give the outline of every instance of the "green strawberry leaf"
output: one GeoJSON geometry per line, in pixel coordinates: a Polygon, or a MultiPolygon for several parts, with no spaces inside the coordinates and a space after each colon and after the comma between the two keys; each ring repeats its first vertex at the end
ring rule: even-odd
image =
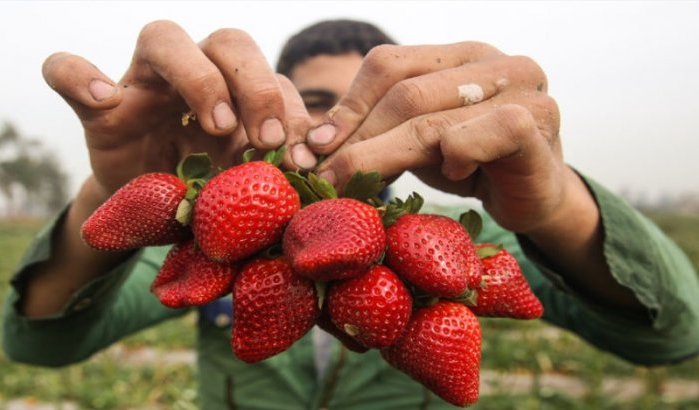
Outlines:
{"type": "Polygon", "coordinates": [[[405,202],[399,198],[395,198],[390,201],[383,211],[382,218],[383,224],[387,227],[392,225],[402,216],[408,214],[413,214],[418,213],[424,203],[424,199],[420,195],[415,192],[413,192],[405,202]]]}
{"type": "Polygon", "coordinates": [[[263,159],[263,161],[270,163],[278,167],[281,165],[283,158],[287,148],[286,146],[282,146],[277,150],[271,150],[266,153],[263,159]]]}
{"type": "Polygon", "coordinates": [[[381,191],[385,188],[385,183],[382,179],[381,175],[377,172],[364,173],[358,170],[349,180],[346,184],[343,191],[343,197],[346,197],[356,199],[360,201],[369,203],[373,200],[377,200],[381,191]]]}
{"type": "Polygon", "coordinates": [[[177,208],[176,215],[175,219],[183,225],[187,226],[191,223],[193,206],[191,201],[187,199],[183,199],[179,204],[177,208]]]}
{"type": "Polygon", "coordinates": [[[191,154],[184,158],[177,166],[177,176],[182,180],[186,182],[192,179],[208,179],[212,177],[215,172],[210,157],[205,153],[194,153],[196,154],[191,154]]]}
{"type": "Polygon", "coordinates": [[[482,224],[482,219],[478,213],[474,210],[468,210],[470,211],[460,214],[459,221],[464,228],[465,228],[472,240],[475,240],[481,232],[483,223],[482,224]]]}
{"type": "Polygon", "coordinates": [[[317,195],[323,199],[335,199],[338,197],[337,192],[334,187],[330,182],[323,178],[321,178],[314,173],[308,173],[308,181],[311,188],[317,195]]]}
{"type": "Polygon", "coordinates": [[[421,209],[424,204],[424,200],[417,192],[413,192],[408,198],[405,203],[406,212],[412,214],[417,214],[421,209]]]}
{"type": "Polygon", "coordinates": [[[483,259],[497,255],[500,251],[504,248],[502,244],[498,244],[500,245],[485,246],[479,247],[476,252],[480,259],[483,259]]]}
{"type": "Polygon", "coordinates": [[[256,152],[255,148],[250,148],[244,152],[242,157],[243,161],[243,163],[247,163],[253,160],[254,157],[256,152]]]}
{"type": "Polygon", "coordinates": [[[321,200],[321,198],[311,187],[307,178],[306,178],[297,172],[293,171],[288,171],[283,174],[299,194],[301,201],[304,206],[321,200]]]}
{"type": "Polygon", "coordinates": [[[316,281],[314,282],[317,294],[318,300],[318,304],[319,310],[322,310],[326,297],[327,293],[327,288],[328,286],[326,282],[316,281]]]}

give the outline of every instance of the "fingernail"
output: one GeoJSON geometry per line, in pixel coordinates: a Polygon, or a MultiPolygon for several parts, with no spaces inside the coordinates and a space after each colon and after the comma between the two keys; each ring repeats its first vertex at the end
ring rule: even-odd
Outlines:
{"type": "Polygon", "coordinates": [[[213,117],[214,123],[217,128],[221,130],[227,130],[233,128],[236,124],[236,119],[235,115],[229,105],[225,102],[220,102],[214,107],[213,112],[213,117]]]}
{"type": "Polygon", "coordinates": [[[335,173],[331,170],[327,170],[322,172],[318,175],[321,178],[325,179],[332,184],[335,185],[336,181],[336,177],[335,173]]]}
{"type": "Polygon", "coordinates": [[[281,144],[285,141],[285,135],[283,127],[281,123],[278,119],[274,118],[269,118],[263,122],[260,131],[260,139],[264,144],[270,145],[277,146],[281,144]]]}
{"type": "Polygon", "coordinates": [[[313,145],[319,146],[326,145],[332,142],[336,135],[336,128],[331,124],[324,124],[310,131],[308,137],[308,141],[313,145]]]}
{"type": "Polygon", "coordinates": [[[312,168],[316,165],[317,161],[314,154],[310,151],[306,145],[302,143],[292,146],[291,155],[292,159],[295,164],[300,167],[306,169],[312,168]]]}
{"type": "Polygon", "coordinates": [[[88,89],[93,98],[97,101],[102,101],[108,99],[116,93],[116,88],[112,85],[101,80],[93,80],[88,84],[88,89]]]}

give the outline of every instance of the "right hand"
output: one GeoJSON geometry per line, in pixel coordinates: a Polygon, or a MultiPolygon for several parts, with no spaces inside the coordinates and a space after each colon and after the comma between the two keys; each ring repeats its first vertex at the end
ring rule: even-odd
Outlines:
{"type": "MultiPolygon", "coordinates": [[[[220,29],[197,45],[177,24],[167,21],[156,21],[145,26],[140,33],[131,64],[121,80],[115,83],[85,59],[66,53],[54,53],[43,64],[43,74],[46,81],[72,108],[78,116],[84,129],[94,177],[104,195],[108,196],[131,179],[146,172],[173,172],[180,159],[192,152],[208,152],[217,166],[228,167],[240,160],[243,151],[251,146],[263,150],[277,148],[284,144],[291,146],[304,140],[310,121],[301,99],[287,78],[275,74],[250,36],[238,29],[220,29]],[[197,117],[186,128],[182,124],[182,116],[191,110],[197,117]]],[[[288,153],[284,162],[291,164],[288,153]]]]}

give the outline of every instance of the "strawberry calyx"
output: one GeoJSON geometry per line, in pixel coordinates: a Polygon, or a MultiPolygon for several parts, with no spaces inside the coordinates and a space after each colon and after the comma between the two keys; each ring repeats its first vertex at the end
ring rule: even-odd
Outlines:
{"type": "Polygon", "coordinates": [[[218,169],[214,167],[210,158],[207,153],[195,153],[187,156],[178,164],[176,171],[177,176],[186,184],[187,188],[184,199],[179,203],[176,214],[176,220],[186,226],[191,223],[193,206],[197,196],[206,183],[218,173],[218,169]]]}
{"type": "Polygon", "coordinates": [[[383,201],[378,197],[385,187],[387,185],[378,172],[371,172],[365,173],[357,170],[347,182],[344,187],[342,197],[355,199],[373,206],[378,207],[383,205],[383,201]]]}
{"type": "Polygon", "coordinates": [[[337,192],[332,184],[328,181],[312,172],[308,172],[306,176],[296,171],[287,171],[284,174],[291,185],[295,188],[299,195],[301,200],[302,206],[306,206],[325,199],[334,199],[338,198],[337,192]]]}
{"type": "MultiPolygon", "coordinates": [[[[279,168],[283,160],[285,154],[287,150],[287,146],[283,146],[276,150],[270,150],[264,153],[264,155],[261,160],[272,164],[279,168]]],[[[243,163],[247,163],[252,161],[256,158],[257,150],[254,148],[250,148],[244,152],[242,157],[243,163]]]]}
{"type": "Polygon", "coordinates": [[[477,247],[476,252],[480,259],[485,259],[496,255],[505,248],[502,244],[495,245],[491,244],[479,244],[477,247]]]}
{"type": "Polygon", "coordinates": [[[417,192],[413,192],[405,201],[399,198],[395,198],[389,201],[384,207],[378,208],[382,215],[382,220],[385,227],[388,227],[392,225],[402,216],[408,214],[414,214],[418,213],[424,204],[424,200],[417,192]]]}
{"type": "Polygon", "coordinates": [[[459,218],[459,223],[465,228],[472,240],[475,240],[481,232],[483,224],[482,218],[479,213],[474,210],[469,210],[469,211],[462,213],[459,218]]]}

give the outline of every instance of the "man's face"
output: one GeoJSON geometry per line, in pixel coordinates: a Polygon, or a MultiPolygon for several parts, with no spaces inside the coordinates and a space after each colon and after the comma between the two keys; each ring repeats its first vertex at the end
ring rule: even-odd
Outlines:
{"type": "Polygon", "coordinates": [[[356,52],[338,55],[321,55],[310,58],[295,66],[291,73],[290,79],[294,84],[299,92],[310,115],[316,120],[336,104],[338,100],[347,93],[354,78],[358,71],[362,61],[362,56],[356,52]]]}

